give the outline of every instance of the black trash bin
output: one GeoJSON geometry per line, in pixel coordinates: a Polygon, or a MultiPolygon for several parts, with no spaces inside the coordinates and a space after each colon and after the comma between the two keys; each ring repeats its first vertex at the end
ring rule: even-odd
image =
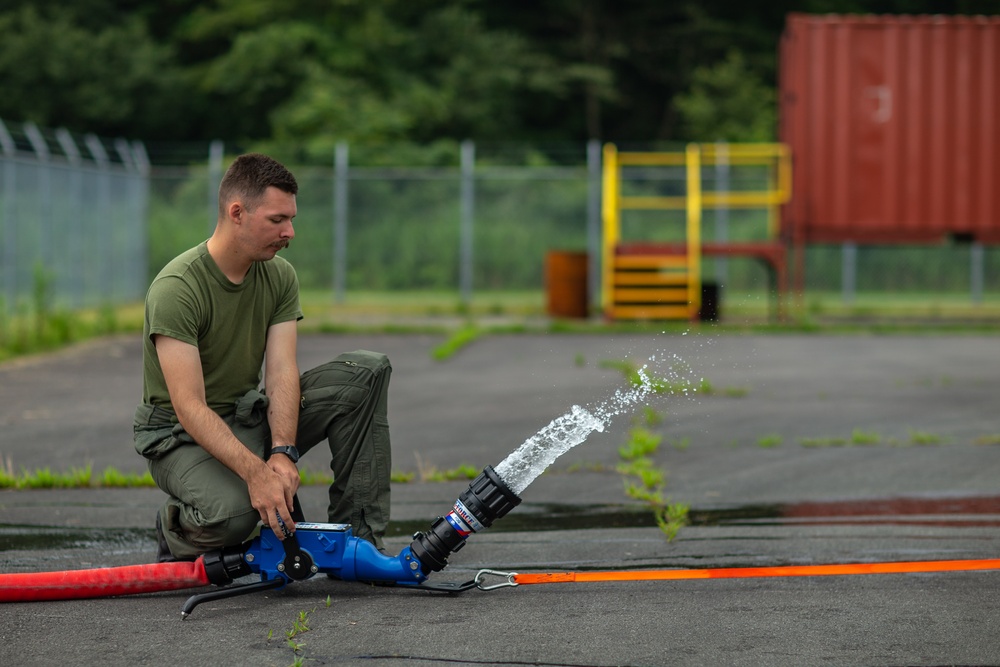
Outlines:
{"type": "Polygon", "coordinates": [[[720,309],[719,309],[721,293],[719,284],[714,282],[703,282],[701,292],[701,306],[699,312],[699,319],[702,321],[718,321],[720,309]]]}

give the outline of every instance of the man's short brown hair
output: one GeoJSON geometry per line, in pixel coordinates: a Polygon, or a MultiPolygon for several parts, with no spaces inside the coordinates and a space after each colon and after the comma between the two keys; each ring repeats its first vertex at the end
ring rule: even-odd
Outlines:
{"type": "Polygon", "coordinates": [[[237,199],[250,211],[254,210],[261,202],[267,187],[275,187],[289,194],[296,195],[298,190],[297,181],[290,171],[279,162],[268,156],[258,153],[249,153],[237,157],[227,170],[221,182],[219,190],[219,215],[223,216],[228,203],[237,199]]]}

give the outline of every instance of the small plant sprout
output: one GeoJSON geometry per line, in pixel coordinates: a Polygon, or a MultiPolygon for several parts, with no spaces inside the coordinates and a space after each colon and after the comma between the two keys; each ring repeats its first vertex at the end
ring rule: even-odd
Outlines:
{"type": "Polygon", "coordinates": [[[781,445],[783,441],[782,435],[774,434],[768,434],[757,439],[757,445],[762,448],[773,448],[781,445]]]}
{"type": "Polygon", "coordinates": [[[671,503],[657,509],[655,513],[657,523],[659,528],[666,536],[668,541],[672,541],[682,527],[688,524],[689,520],[689,505],[681,503],[671,503]]]}
{"type": "Polygon", "coordinates": [[[881,437],[878,433],[866,432],[856,428],[852,433],[851,440],[851,444],[856,445],[875,445],[881,443],[881,437]]]}
{"type": "Polygon", "coordinates": [[[910,430],[910,442],[915,445],[939,445],[944,443],[945,439],[940,435],[932,433],[914,430],[910,430]]]}
{"type": "Polygon", "coordinates": [[[630,498],[646,503],[652,508],[657,525],[669,541],[673,540],[679,531],[688,521],[688,505],[674,504],[663,498],[666,476],[665,470],[655,466],[650,456],[656,452],[663,437],[642,428],[633,428],[630,432],[629,442],[619,448],[620,461],[616,469],[624,477],[625,493],[630,498]]]}
{"type": "Polygon", "coordinates": [[[643,406],[643,421],[645,425],[650,427],[660,425],[663,421],[663,415],[654,408],[650,406],[643,406]]]}
{"type": "Polygon", "coordinates": [[[643,428],[632,428],[629,433],[630,438],[628,442],[619,448],[619,455],[621,459],[631,461],[655,453],[663,437],[643,428]]]}

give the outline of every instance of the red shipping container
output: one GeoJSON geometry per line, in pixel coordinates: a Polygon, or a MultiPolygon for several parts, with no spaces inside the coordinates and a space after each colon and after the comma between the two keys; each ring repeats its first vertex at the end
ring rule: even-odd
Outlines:
{"type": "Polygon", "coordinates": [[[793,193],[783,215],[784,238],[802,242],[901,243],[939,241],[949,236],[988,243],[1000,243],[1000,17],[916,16],[855,16],[790,14],[781,40],[779,96],[780,139],[790,146],[793,165],[793,193]]]}

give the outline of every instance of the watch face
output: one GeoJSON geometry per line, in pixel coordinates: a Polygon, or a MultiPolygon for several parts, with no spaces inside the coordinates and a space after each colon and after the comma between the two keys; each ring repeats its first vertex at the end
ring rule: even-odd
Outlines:
{"type": "Polygon", "coordinates": [[[293,462],[297,463],[299,459],[298,451],[295,447],[289,446],[282,446],[271,449],[272,456],[274,454],[284,454],[290,458],[293,462]]]}

